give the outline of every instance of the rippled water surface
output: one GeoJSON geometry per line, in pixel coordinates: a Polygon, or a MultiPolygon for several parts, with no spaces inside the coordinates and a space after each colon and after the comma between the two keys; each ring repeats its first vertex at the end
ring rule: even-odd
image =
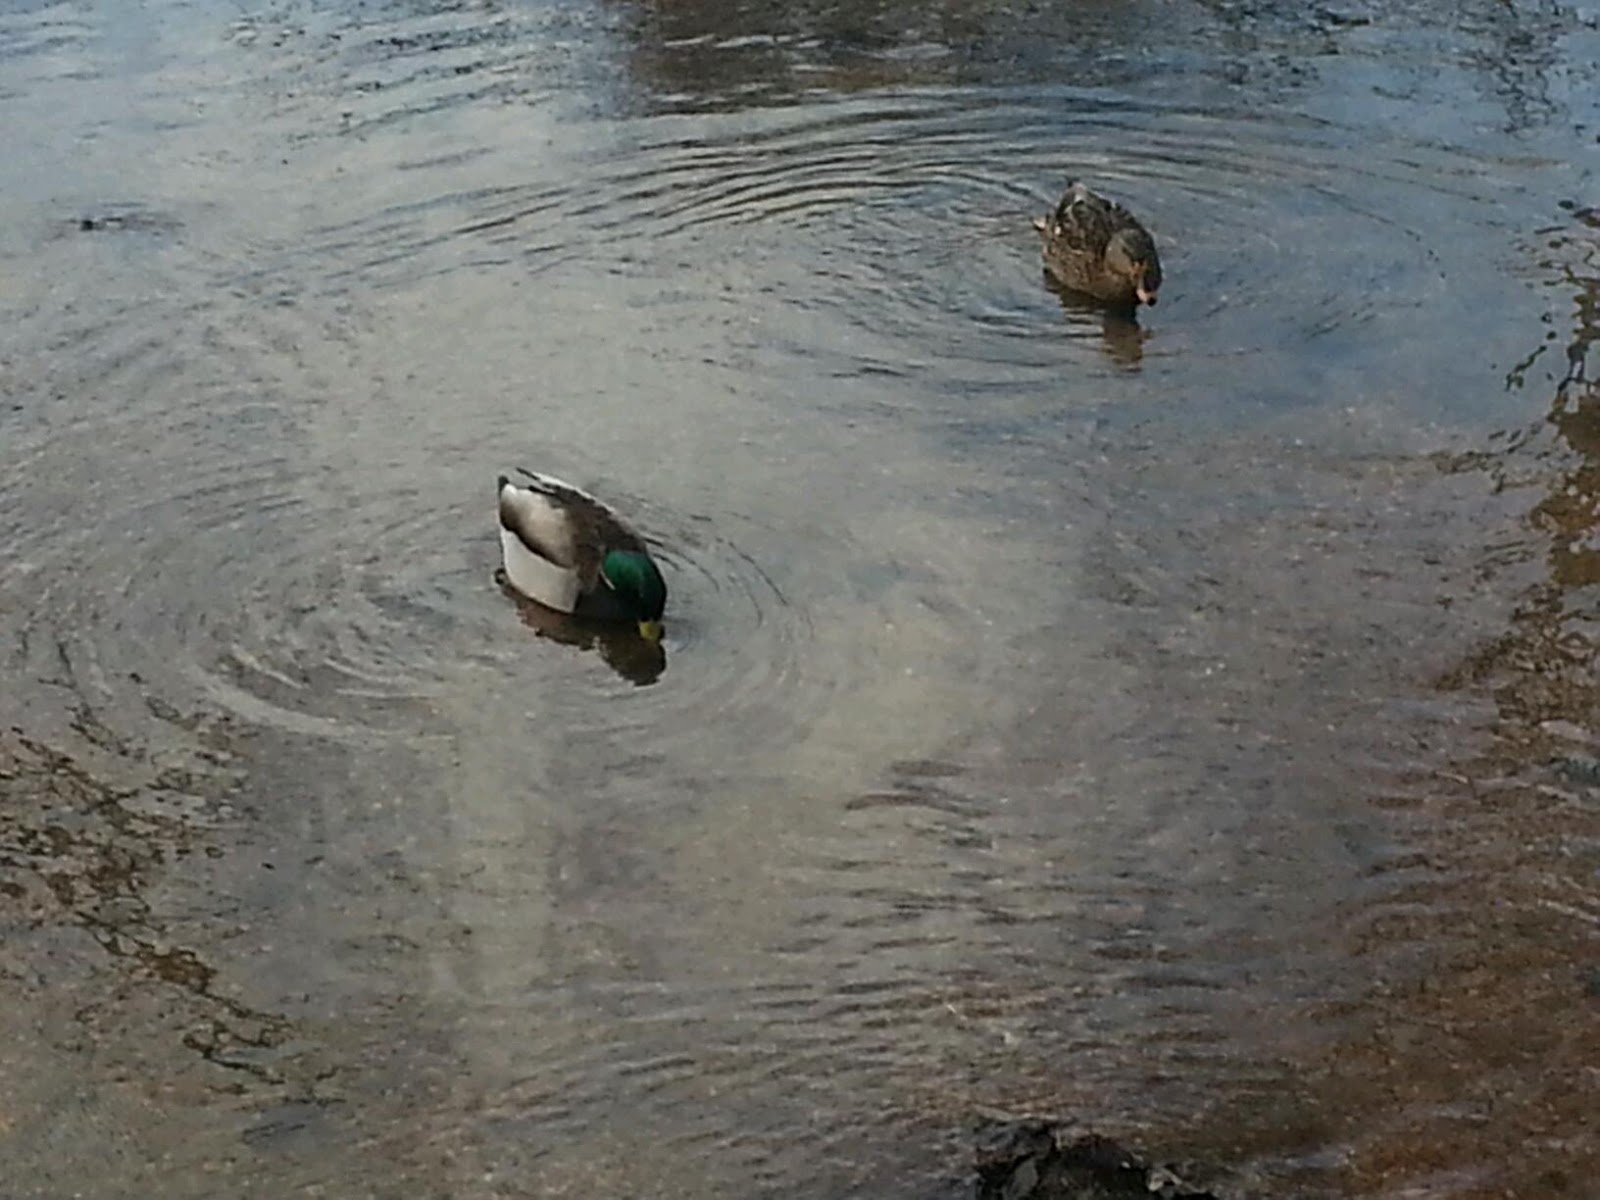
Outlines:
{"type": "Polygon", "coordinates": [[[0,17],[0,998],[0,1192],[7,1196],[959,1196],[974,1116],[1003,1111],[1066,1115],[1196,1169],[1231,1195],[1580,1197],[1596,1177],[1600,901],[1600,11],[1591,4],[773,4],[758,0],[156,0],[140,4],[12,3],[0,17]],[[494,476],[524,463],[606,494],[656,541],[672,591],[664,669],[627,638],[571,626],[495,586],[494,476]],[[1135,325],[1049,291],[1029,222],[1076,175],[1127,201],[1155,230],[1169,282],[1135,325]]]}

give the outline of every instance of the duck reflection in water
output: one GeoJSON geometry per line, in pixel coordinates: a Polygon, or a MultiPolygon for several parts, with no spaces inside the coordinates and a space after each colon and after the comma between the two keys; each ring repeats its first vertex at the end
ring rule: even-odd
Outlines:
{"type": "Polygon", "coordinates": [[[1104,350],[1118,365],[1135,369],[1142,361],[1144,343],[1151,335],[1130,312],[1110,308],[1094,298],[1061,285],[1047,270],[1043,275],[1045,286],[1055,294],[1075,336],[1087,336],[1094,325],[1098,324],[1104,350]]]}
{"type": "Polygon", "coordinates": [[[510,586],[503,569],[496,569],[494,579],[501,590],[516,603],[519,619],[539,636],[583,650],[597,651],[601,659],[618,675],[636,686],[648,686],[655,683],[666,670],[665,644],[642,637],[632,626],[598,623],[555,611],[523,596],[510,586]]]}

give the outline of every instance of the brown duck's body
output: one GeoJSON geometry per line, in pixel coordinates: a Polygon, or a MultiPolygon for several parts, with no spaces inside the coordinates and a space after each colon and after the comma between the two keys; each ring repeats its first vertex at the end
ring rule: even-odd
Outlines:
{"type": "Polygon", "coordinates": [[[1092,296],[1111,305],[1131,309],[1142,303],[1154,304],[1162,279],[1160,263],[1153,240],[1142,224],[1127,210],[1078,183],[1070,187],[1053,212],[1033,220],[1042,240],[1042,251],[1046,272],[1061,286],[1092,296]]]}

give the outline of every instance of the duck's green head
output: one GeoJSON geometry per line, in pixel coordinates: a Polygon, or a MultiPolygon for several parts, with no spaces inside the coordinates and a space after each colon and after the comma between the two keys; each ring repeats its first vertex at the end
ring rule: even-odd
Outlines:
{"type": "Polygon", "coordinates": [[[647,554],[637,551],[611,550],[602,559],[601,572],[618,602],[638,623],[641,636],[652,642],[659,642],[662,635],[661,619],[664,612],[667,595],[666,584],[655,563],[647,554]]]}

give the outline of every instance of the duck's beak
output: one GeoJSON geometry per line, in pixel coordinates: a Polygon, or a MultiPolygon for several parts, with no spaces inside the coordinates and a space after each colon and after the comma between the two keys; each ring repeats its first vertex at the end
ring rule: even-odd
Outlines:
{"type": "Polygon", "coordinates": [[[664,631],[662,622],[645,620],[638,622],[638,629],[641,637],[646,641],[652,644],[659,644],[663,636],[664,631]]]}

